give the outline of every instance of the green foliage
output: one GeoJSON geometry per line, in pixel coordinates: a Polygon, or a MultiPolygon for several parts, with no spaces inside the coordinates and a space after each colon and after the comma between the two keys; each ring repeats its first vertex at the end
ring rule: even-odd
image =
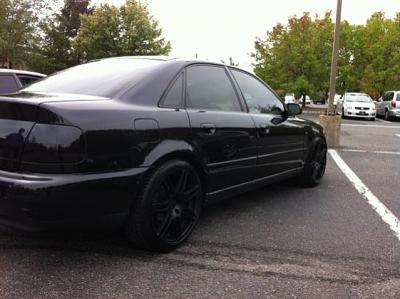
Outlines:
{"type": "MultiPolygon", "coordinates": [[[[312,19],[307,12],[300,17],[296,16],[289,18],[286,25],[278,24],[268,33],[265,40],[257,39],[255,43],[255,73],[267,82],[281,94],[288,92],[295,92],[297,97],[307,94],[316,97],[318,93],[328,94],[330,70],[334,26],[329,12],[322,18],[316,16],[312,19]]],[[[341,25],[341,45],[339,55],[339,68],[337,82],[337,90],[342,93],[346,91],[363,91],[377,97],[385,90],[400,89],[400,50],[398,46],[400,41],[400,13],[393,19],[386,19],[383,13],[374,13],[365,25],[352,25],[345,21],[341,25]]]]}
{"type": "Polygon", "coordinates": [[[80,55],[84,61],[114,56],[135,55],[161,55],[168,54],[171,48],[170,43],[160,36],[162,32],[158,25],[157,21],[150,15],[147,6],[135,0],[128,0],[124,6],[118,7],[106,4],[98,6],[91,15],[82,15],[81,20],[82,24],[78,35],[73,42],[73,47],[80,55]]]}
{"type": "Polygon", "coordinates": [[[37,46],[34,56],[30,63],[30,67],[40,72],[49,74],[62,69],[78,64],[80,59],[79,57],[72,47],[71,43],[78,33],[81,24],[80,21],[80,16],[92,13],[93,9],[89,7],[89,0],[65,0],[64,5],[60,12],[46,19],[41,25],[41,29],[43,33],[40,42],[37,46]]]}
{"type": "Polygon", "coordinates": [[[30,0],[0,0],[0,67],[13,67],[27,69],[49,74],[91,59],[124,55],[160,55],[169,53],[171,46],[161,35],[161,31],[156,20],[149,13],[147,6],[135,0],[128,0],[121,7],[102,5],[96,8],[90,6],[90,0],[65,0],[59,5],[61,0],[46,0],[42,1],[30,0]],[[54,9],[58,7],[59,11],[51,13],[50,7],[54,9]]]}
{"type": "Polygon", "coordinates": [[[10,67],[21,65],[25,65],[30,52],[33,46],[37,42],[38,30],[38,25],[40,20],[39,16],[44,13],[47,7],[45,1],[25,0],[0,0],[0,67],[10,67]]]}
{"type": "Polygon", "coordinates": [[[327,13],[323,18],[315,17],[315,19],[311,18],[309,13],[305,13],[300,17],[293,16],[289,19],[287,25],[277,24],[272,31],[268,32],[266,40],[257,39],[256,44],[256,51],[255,56],[256,60],[255,73],[262,78],[281,93],[290,92],[294,92],[297,97],[308,95],[316,97],[319,91],[327,89],[327,82],[329,79],[329,58],[331,54],[332,32],[333,27],[330,13],[327,13]]]}

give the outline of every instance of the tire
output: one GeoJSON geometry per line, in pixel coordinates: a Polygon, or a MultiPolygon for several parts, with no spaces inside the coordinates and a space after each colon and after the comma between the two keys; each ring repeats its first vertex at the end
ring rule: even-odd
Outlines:
{"type": "Polygon", "coordinates": [[[341,118],[343,119],[347,118],[345,116],[344,109],[343,107],[342,109],[341,118]]]}
{"type": "Polygon", "coordinates": [[[318,185],[321,181],[324,175],[326,166],[327,154],[327,146],[325,140],[319,137],[315,138],[310,147],[308,155],[302,172],[300,176],[300,182],[301,186],[306,187],[314,187],[318,185]]]}
{"type": "Polygon", "coordinates": [[[390,121],[391,119],[390,114],[389,116],[389,111],[387,110],[385,110],[385,113],[384,118],[386,121],[390,121]]]}
{"type": "Polygon", "coordinates": [[[168,252],[180,246],[191,234],[198,221],[201,212],[203,200],[203,195],[202,184],[196,170],[188,163],[182,160],[172,160],[163,164],[150,174],[148,178],[145,182],[133,206],[126,228],[126,233],[129,240],[135,246],[140,248],[158,252],[168,252]]]}
{"type": "Polygon", "coordinates": [[[374,121],[375,121],[375,117],[374,117],[369,120],[374,121]]]}

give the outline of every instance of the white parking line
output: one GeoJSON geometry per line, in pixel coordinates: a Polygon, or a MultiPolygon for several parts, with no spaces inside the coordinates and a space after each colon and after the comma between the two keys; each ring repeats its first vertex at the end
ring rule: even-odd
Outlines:
{"type": "Polygon", "coordinates": [[[400,155],[400,152],[386,151],[371,151],[355,149],[343,149],[340,151],[347,152],[353,152],[364,153],[381,154],[396,155],[400,155]]]}
{"type": "Polygon", "coordinates": [[[377,121],[387,123],[391,123],[391,122],[381,119],[376,118],[377,121]]]}
{"type": "Polygon", "coordinates": [[[368,125],[356,124],[352,124],[342,123],[341,126],[359,127],[366,127],[383,128],[392,128],[399,129],[400,131],[400,126],[395,126],[379,125],[368,125]]]}
{"type": "Polygon", "coordinates": [[[329,150],[330,154],[340,169],[345,175],[364,199],[366,200],[385,223],[389,225],[390,228],[398,239],[400,242],[400,222],[398,218],[377,198],[361,180],[350,168],[339,155],[336,150],[329,150]]]}

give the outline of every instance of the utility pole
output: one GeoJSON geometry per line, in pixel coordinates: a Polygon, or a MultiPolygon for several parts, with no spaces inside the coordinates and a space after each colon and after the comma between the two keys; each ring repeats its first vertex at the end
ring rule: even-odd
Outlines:
{"type": "Polygon", "coordinates": [[[336,88],[337,66],[339,51],[340,43],[340,30],[341,20],[342,0],[337,0],[336,21],[334,37],[334,41],[332,55],[331,73],[330,82],[329,97],[328,104],[327,115],[320,115],[320,123],[324,129],[324,133],[327,141],[328,148],[339,148],[340,146],[341,122],[341,118],[335,114],[333,107],[334,99],[336,92],[336,88]]]}
{"type": "Polygon", "coordinates": [[[340,43],[340,32],[341,16],[342,4],[342,0],[337,0],[336,21],[335,29],[334,40],[332,55],[331,71],[330,82],[329,96],[328,107],[328,115],[334,115],[333,107],[335,94],[336,94],[336,87],[337,67],[338,59],[340,43]]]}

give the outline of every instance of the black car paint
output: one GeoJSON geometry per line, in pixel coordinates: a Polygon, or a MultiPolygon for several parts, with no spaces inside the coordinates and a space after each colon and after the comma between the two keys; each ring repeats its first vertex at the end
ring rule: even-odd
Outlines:
{"type": "MultiPolygon", "coordinates": [[[[206,202],[227,197],[269,183],[299,174],[304,164],[310,142],[318,136],[323,138],[322,128],[317,124],[291,116],[284,112],[280,115],[263,114],[250,114],[241,97],[243,112],[202,111],[180,107],[164,107],[160,104],[170,84],[185,68],[198,62],[179,60],[170,60],[160,65],[156,75],[151,76],[133,88],[126,88],[114,99],[84,95],[37,93],[22,92],[0,97],[0,154],[3,150],[3,159],[0,158],[0,222],[24,229],[36,229],[60,227],[71,228],[73,223],[80,227],[84,224],[104,223],[107,228],[119,226],[125,221],[144,178],[156,167],[169,159],[176,158],[187,160],[198,170],[204,185],[206,202]],[[82,130],[86,150],[84,158],[81,162],[68,167],[43,170],[40,166],[25,171],[21,159],[23,144],[8,157],[4,153],[7,148],[15,146],[9,142],[11,136],[26,137],[36,123],[51,125],[73,126],[82,130]]],[[[49,151],[55,150],[47,144],[42,144],[49,151]]]]}

